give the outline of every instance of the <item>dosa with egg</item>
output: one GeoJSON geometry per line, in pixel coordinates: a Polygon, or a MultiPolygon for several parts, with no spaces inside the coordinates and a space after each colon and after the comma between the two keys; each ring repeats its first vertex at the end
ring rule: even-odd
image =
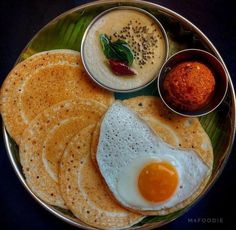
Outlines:
{"type": "MultiPolygon", "coordinates": [[[[209,168],[209,172],[212,172],[213,160],[213,151],[210,139],[197,118],[188,118],[177,115],[168,110],[162,103],[159,98],[155,97],[143,96],[129,99],[123,101],[123,104],[132,110],[136,112],[141,119],[145,121],[148,125],[154,132],[154,133],[167,143],[172,146],[177,148],[188,149],[192,149],[199,155],[202,160],[209,168]]],[[[140,213],[147,215],[165,215],[181,209],[185,207],[198,197],[198,196],[204,189],[210,177],[210,173],[208,173],[207,177],[205,178],[195,192],[189,197],[185,200],[172,207],[156,211],[141,211],[140,213]]],[[[101,121],[96,125],[93,135],[91,146],[91,158],[97,167],[96,156],[97,150],[97,146],[99,141],[101,121]]]]}

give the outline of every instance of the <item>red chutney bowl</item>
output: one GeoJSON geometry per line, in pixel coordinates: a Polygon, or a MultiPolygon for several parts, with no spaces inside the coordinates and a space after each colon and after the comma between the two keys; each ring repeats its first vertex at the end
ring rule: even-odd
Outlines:
{"type": "Polygon", "coordinates": [[[228,75],[222,63],[213,55],[206,51],[198,49],[186,49],[175,54],[168,59],[161,68],[157,82],[158,91],[161,99],[168,108],[179,115],[190,117],[197,117],[205,115],[216,109],[222,102],[227,92],[228,84],[228,75]],[[188,88],[194,89],[193,90],[192,94],[187,94],[188,88]],[[199,68],[199,77],[197,71],[195,67],[199,68]],[[189,64],[193,66],[188,68],[189,64]],[[187,83],[188,87],[184,87],[187,83]]]}

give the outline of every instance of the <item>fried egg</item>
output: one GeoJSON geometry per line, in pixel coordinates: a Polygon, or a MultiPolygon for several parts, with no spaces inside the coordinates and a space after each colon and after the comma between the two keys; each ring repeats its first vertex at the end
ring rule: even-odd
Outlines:
{"type": "Polygon", "coordinates": [[[100,136],[97,148],[96,160],[101,173],[108,187],[118,202],[125,207],[138,211],[156,211],[171,208],[182,202],[191,196],[199,187],[205,178],[209,176],[210,169],[194,150],[174,147],[166,143],[149,128],[149,127],[138,115],[117,100],[108,110],[103,119],[100,130],[100,136]]]}

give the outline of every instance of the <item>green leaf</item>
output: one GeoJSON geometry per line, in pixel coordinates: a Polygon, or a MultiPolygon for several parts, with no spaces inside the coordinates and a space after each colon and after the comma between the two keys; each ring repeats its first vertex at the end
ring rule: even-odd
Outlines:
{"type": "Polygon", "coordinates": [[[126,41],[119,39],[116,41],[112,43],[114,44],[125,45],[129,45],[128,44],[126,41]]]}
{"type": "Polygon", "coordinates": [[[109,58],[110,54],[110,42],[108,38],[105,34],[101,34],[100,37],[100,41],[102,48],[103,51],[106,57],[109,58]]]}
{"type": "Polygon", "coordinates": [[[121,43],[123,44],[117,43],[113,43],[112,45],[113,49],[120,55],[122,59],[120,60],[123,61],[130,66],[131,66],[134,60],[134,56],[133,52],[130,47],[129,47],[127,43],[121,43]]]}

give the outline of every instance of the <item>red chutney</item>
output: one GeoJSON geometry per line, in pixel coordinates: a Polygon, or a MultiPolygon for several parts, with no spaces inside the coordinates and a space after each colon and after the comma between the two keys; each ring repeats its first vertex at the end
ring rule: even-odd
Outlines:
{"type": "Polygon", "coordinates": [[[164,81],[163,85],[164,93],[164,97],[167,102],[168,103],[175,108],[187,111],[194,111],[201,108],[208,103],[212,96],[214,92],[215,88],[215,79],[213,74],[211,70],[205,65],[199,62],[194,61],[192,62],[184,62],[174,67],[167,75],[164,81]]]}

